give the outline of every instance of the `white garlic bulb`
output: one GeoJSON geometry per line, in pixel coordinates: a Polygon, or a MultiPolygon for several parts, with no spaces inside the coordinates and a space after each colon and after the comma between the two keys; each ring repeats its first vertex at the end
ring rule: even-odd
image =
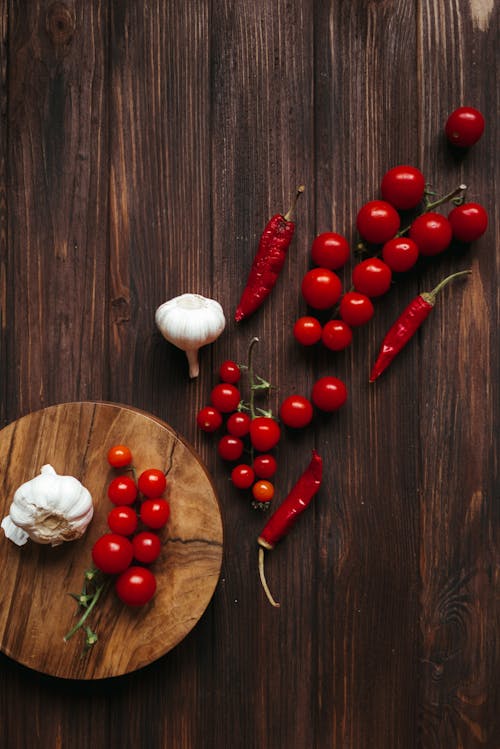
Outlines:
{"type": "Polygon", "coordinates": [[[75,540],[83,535],[93,516],[93,502],[89,491],[73,476],[58,475],[52,466],[47,464],[42,467],[39,475],[21,485],[15,492],[8,515],[2,520],[1,526],[7,538],[20,546],[25,544],[29,538],[38,543],[56,546],[66,541],[75,540]]]}
{"type": "Polygon", "coordinates": [[[221,305],[216,301],[197,294],[186,293],[164,303],[157,308],[155,315],[155,323],[165,339],[185,352],[189,363],[189,374],[191,378],[197,377],[199,373],[198,351],[201,347],[214,341],[218,338],[225,328],[225,317],[221,305]]]}

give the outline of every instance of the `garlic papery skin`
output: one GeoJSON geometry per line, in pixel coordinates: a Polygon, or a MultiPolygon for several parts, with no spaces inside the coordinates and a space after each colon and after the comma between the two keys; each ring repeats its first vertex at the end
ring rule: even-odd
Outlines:
{"type": "Polygon", "coordinates": [[[93,517],[93,502],[89,491],[74,476],[58,475],[52,466],[47,464],[42,467],[39,475],[21,485],[16,491],[7,516],[3,519],[1,525],[7,538],[20,546],[25,544],[30,539],[41,544],[59,545],[66,541],[76,540],[83,535],[93,517]]]}
{"type": "Polygon", "coordinates": [[[203,346],[211,343],[217,339],[224,330],[226,322],[222,307],[216,300],[210,299],[197,294],[186,293],[172,299],[159,306],[155,313],[155,321],[158,328],[165,339],[185,352],[189,363],[189,374],[190,378],[196,378],[199,373],[198,351],[203,346]]]}

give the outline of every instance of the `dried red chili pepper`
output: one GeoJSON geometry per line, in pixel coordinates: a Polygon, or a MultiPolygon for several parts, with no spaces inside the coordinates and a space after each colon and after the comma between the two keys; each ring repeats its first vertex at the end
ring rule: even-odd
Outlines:
{"type": "Polygon", "coordinates": [[[428,316],[433,308],[438,294],[444,286],[454,279],[472,273],[469,269],[451,275],[442,280],[432,291],[419,294],[404,310],[385,336],[378,356],[370,374],[370,382],[374,382],[385,370],[396,356],[413,336],[428,316]]]}
{"type": "Polygon", "coordinates": [[[271,594],[265,578],[264,569],[264,551],[273,549],[278,542],[288,533],[302,513],[308,506],[319,489],[321,484],[323,463],[321,458],[317,452],[313,449],[311,462],[285,499],[269,519],[257,540],[259,547],[259,571],[262,584],[268,598],[273,606],[279,606],[271,594]]]}
{"type": "Polygon", "coordinates": [[[289,246],[294,233],[295,224],[291,219],[298,199],[304,190],[304,186],[298,186],[294,201],[285,215],[277,214],[270,219],[260,238],[258,250],[252,264],[247,283],[240,300],[235,315],[236,323],[242,320],[257,310],[268,296],[275,285],[284,264],[289,246]]]}

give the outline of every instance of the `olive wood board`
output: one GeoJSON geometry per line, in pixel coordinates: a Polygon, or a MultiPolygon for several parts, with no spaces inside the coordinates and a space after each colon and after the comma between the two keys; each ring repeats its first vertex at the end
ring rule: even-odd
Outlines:
{"type": "Polygon", "coordinates": [[[0,566],[3,572],[0,593],[0,649],[15,661],[40,672],[62,678],[88,680],[119,676],[150,664],[176,646],[196,625],[211,600],[220,575],[223,549],[223,534],[220,510],[213,484],[199,456],[170,426],[155,417],[128,406],[102,402],[75,402],[51,406],[20,418],[0,431],[0,509],[2,518],[8,513],[13,495],[18,486],[37,475],[44,464],[50,463],[58,473],[75,476],[92,493],[95,515],[82,539],[54,547],[37,544],[30,540],[22,548],[8,540],[0,529],[0,566]],[[108,531],[107,514],[113,506],[106,495],[109,481],[125,469],[114,469],[107,462],[107,450],[114,444],[127,444],[132,451],[134,468],[138,474],[147,468],[161,468],[167,475],[166,498],[170,501],[171,513],[167,526],[159,532],[163,543],[160,557],[150,566],[157,579],[157,591],[152,601],[144,607],[132,608],[122,604],[111,586],[99,600],[87,623],[98,636],[98,642],[83,655],[84,633],[80,630],[66,643],[63,637],[77,621],[77,602],[68,594],[81,592],[85,570],[91,566],[91,550],[95,540],[108,531]]]}

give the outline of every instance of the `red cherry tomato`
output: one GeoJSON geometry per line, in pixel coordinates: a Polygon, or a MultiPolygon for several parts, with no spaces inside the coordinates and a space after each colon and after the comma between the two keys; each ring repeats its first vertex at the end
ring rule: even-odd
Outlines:
{"type": "Polygon", "coordinates": [[[108,514],[107,522],[111,531],[120,535],[129,536],[135,532],[138,524],[138,519],[135,510],[128,506],[116,506],[108,514]]]}
{"type": "Polygon", "coordinates": [[[148,498],[157,498],[162,496],[166,488],[167,482],[165,474],[159,469],[152,468],[146,470],[141,473],[138,479],[138,488],[143,495],[148,498]]]}
{"type": "Polygon", "coordinates": [[[221,365],[219,371],[219,375],[221,380],[226,383],[235,384],[240,380],[241,376],[241,372],[240,368],[236,362],[229,360],[225,360],[221,365]]]}
{"type": "Polygon", "coordinates": [[[296,321],[293,330],[293,334],[296,340],[301,344],[305,346],[310,346],[320,342],[322,331],[321,323],[314,317],[310,316],[303,316],[296,321]]]}
{"type": "Polygon", "coordinates": [[[107,491],[108,497],[113,504],[118,505],[129,505],[133,504],[137,497],[138,490],[136,485],[132,478],[128,476],[120,476],[113,479],[110,483],[107,491]]]}
{"type": "Polygon", "coordinates": [[[338,378],[331,376],[325,376],[316,381],[312,390],[312,400],[315,406],[321,410],[328,412],[335,411],[339,409],[346,402],[348,393],[345,384],[338,378]]]}
{"type": "Polygon", "coordinates": [[[429,212],[417,217],[411,225],[409,233],[410,238],[417,244],[420,254],[426,256],[432,256],[440,253],[447,249],[451,242],[452,238],[452,231],[451,226],[447,218],[437,213],[429,212]]]}
{"type": "Polygon", "coordinates": [[[247,413],[237,412],[230,415],[226,423],[226,427],[229,434],[233,436],[240,437],[244,436],[249,433],[251,418],[247,413]]]}
{"type": "Polygon", "coordinates": [[[333,232],[324,232],[316,237],[313,241],[311,251],[312,260],[315,265],[332,270],[335,270],[343,267],[350,257],[350,247],[345,237],[333,232]]]}
{"type": "Polygon", "coordinates": [[[358,213],[356,223],[359,233],[368,243],[381,244],[387,241],[395,235],[400,226],[400,219],[399,215],[393,206],[387,202],[378,200],[374,200],[363,205],[358,213]]]}
{"type": "Polygon", "coordinates": [[[421,202],[424,194],[425,186],[425,180],[424,176],[420,170],[412,166],[403,165],[394,167],[387,172],[384,176],[381,183],[381,192],[383,199],[399,210],[407,210],[415,207],[421,202]]]}
{"type": "Polygon", "coordinates": [[[112,467],[121,468],[129,466],[132,461],[132,454],[129,448],[123,445],[115,445],[109,449],[107,456],[107,460],[112,467]]]}
{"type": "Polygon", "coordinates": [[[93,546],[91,554],[95,566],[103,572],[107,574],[118,574],[128,568],[133,558],[133,549],[132,544],[129,539],[122,535],[113,533],[109,533],[100,537],[93,546]]]}
{"type": "Polygon", "coordinates": [[[480,111],[471,107],[460,107],[450,114],[445,125],[445,133],[450,143],[456,146],[463,147],[469,147],[476,143],[482,135],[484,130],[485,124],[484,118],[480,111]]]}
{"type": "Polygon", "coordinates": [[[311,422],[313,415],[313,409],[309,400],[301,395],[290,395],[282,402],[279,411],[280,419],[286,426],[294,428],[302,428],[306,426],[311,422]]]}
{"type": "Polygon", "coordinates": [[[240,391],[233,385],[229,383],[220,383],[212,389],[210,398],[212,405],[218,410],[223,413],[229,413],[236,410],[241,399],[240,391]]]}
{"type": "Polygon", "coordinates": [[[244,446],[242,440],[238,437],[230,435],[224,435],[220,440],[218,444],[218,453],[223,460],[233,461],[239,460],[243,452],[244,446]]]}
{"type": "Polygon", "coordinates": [[[267,502],[271,501],[274,495],[274,487],[272,483],[266,480],[259,480],[252,486],[252,492],[254,499],[258,502],[267,502]]]}
{"type": "Polygon", "coordinates": [[[145,564],[149,564],[155,561],[159,556],[161,552],[161,542],[159,537],[157,534],[150,531],[142,531],[134,536],[132,542],[134,557],[137,561],[145,564]]]}
{"type": "Polygon", "coordinates": [[[374,315],[374,307],[369,297],[358,292],[347,292],[341,299],[339,310],[342,320],[352,327],[365,325],[374,315]]]}
{"type": "Polygon", "coordinates": [[[342,292],[342,284],[339,277],[331,270],[324,268],[316,268],[307,272],[302,281],[301,289],[303,297],[308,305],[316,309],[326,309],[336,304],[342,292]]]}
{"type": "Polygon", "coordinates": [[[382,257],[385,263],[395,272],[403,272],[407,271],[414,266],[418,259],[419,253],[417,244],[409,238],[394,238],[385,243],[382,250],[382,257]]]}
{"type": "Polygon", "coordinates": [[[277,462],[273,455],[267,454],[263,454],[255,457],[253,464],[253,468],[256,476],[260,478],[267,479],[271,478],[276,473],[277,467],[277,462]]]}
{"type": "Polygon", "coordinates": [[[222,417],[220,412],[212,406],[206,406],[199,411],[197,415],[197,423],[200,429],[206,432],[211,433],[217,430],[222,425],[222,417]]]}
{"type": "Polygon", "coordinates": [[[121,574],[118,578],[115,584],[115,590],[120,600],[128,606],[142,606],[148,603],[153,597],[156,591],[156,579],[152,572],[146,568],[137,566],[133,566],[121,574]]]}
{"type": "Polygon", "coordinates": [[[260,452],[266,452],[274,448],[279,441],[281,435],[281,431],[277,422],[272,417],[257,417],[251,421],[250,430],[250,439],[254,448],[260,452]]]}
{"type": "Polygon", "coordinates": [[[163,499],[147,499],[142,502],[140,510],[140,517],[143,523],[148,527],[157,530],[164,527],[168,521],[170,516],[170,506],[167,500],[163,499]]]}
{"type": "Polygon", "coordinates": [[[323,327],[322,336],[322,342],[327,348],[333,351],[339,351],[345,349],[351,344],[353,336],[351,328],[342,320],[335,319],[327,322],[323,327]]]}
{"type": "Polygon", "coordinates": [[[244,464],[239,465],[234,467],[231,473],[231,481],[236,488],[243,489],[247,489],[251,487],[255,479],[255,474],[253,469],[251,466],[244,464]]]}
{"type": "Polygon", "coordinates": [[[488,215],[485,209],[479,204],[470,202],[456,207],[448,214],[448,219],[451,225],[453,235],[459,242],[473,242],[483,235],[487,228],[488,224],[488,215]]]}
{"type": "Polygon", "coordinates": [[[371,297],[376,297],[384,294],[389,290],[392,279],[392,272],[389,266],[383,261],[378,258],[374,257],[360,262],[355,265],[352,274],[352,278],[355,289],[359,292],[371,297]]]}

